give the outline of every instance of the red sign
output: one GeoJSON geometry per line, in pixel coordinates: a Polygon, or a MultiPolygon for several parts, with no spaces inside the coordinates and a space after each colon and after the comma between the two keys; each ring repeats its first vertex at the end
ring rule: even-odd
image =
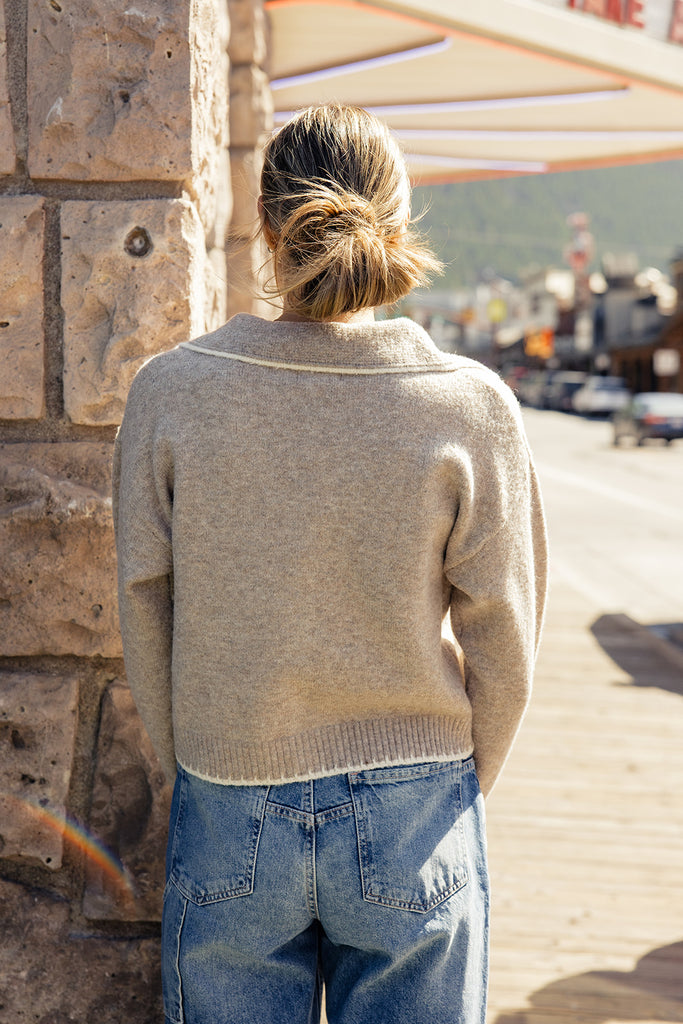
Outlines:
{"type": "Polygon", "coordinates": [[[683,45],[683,0],[675,0],[673,7],[672,15],[669,34],[669,40],[683,45]]]}
{"type": "Polygon", "coordinates": [[[629,25],[641,29],[645,28],[644,13],[647,0],[568,0],[568,6],[573,9],[577,9],[617,23],[621,25],[629,25]]]}
{"type": "Polygon", "coordinates": [[[683,44],[683,0],[545,0],[555,6],[565,6],[619,25],[638,29],[655,38],[677,44],[683,44]]]}

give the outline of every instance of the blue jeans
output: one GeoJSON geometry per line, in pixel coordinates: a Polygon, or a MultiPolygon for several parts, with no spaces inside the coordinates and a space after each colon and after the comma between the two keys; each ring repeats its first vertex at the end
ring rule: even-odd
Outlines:
{"type": "Polygon", "coordinates": [[[378,768],[296,783],[268,786],[230,786],[207,782],[179,768],[171,814],[162,932],[162,968],[166,1024],[318,1024],[323,981],[328,1024],[484,1024],[488,967],[488,884],[482,799],[473,760],[378,768]]]}

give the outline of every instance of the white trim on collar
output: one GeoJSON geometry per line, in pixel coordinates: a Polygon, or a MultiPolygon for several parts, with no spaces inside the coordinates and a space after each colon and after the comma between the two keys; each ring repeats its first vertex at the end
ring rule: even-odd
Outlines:
{"type": "Polygon", "coordinates": [[[203,347],[192,342],[182,342],[179,346],[202,354],[224,358],[244,363],[278,369],[319,373],[354,375],[374,375],[403,373],[450,372],[461,368],[462,365],[448,362],[428,364],[392,365],[369,367],[327,366],[312,364],[303,364],[268,360],[236,353],[220,351],[203,347]]]}

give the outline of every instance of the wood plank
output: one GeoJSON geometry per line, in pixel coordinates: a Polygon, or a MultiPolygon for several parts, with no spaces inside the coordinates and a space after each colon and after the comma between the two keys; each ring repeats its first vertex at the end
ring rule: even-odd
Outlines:
{"type": "Polygon", "coordinates": [[[490,862],[493,893],[491,979],[488,1024],[677,1024],[683,1020],[683,763],[683,671],[644,644],[647,636],[601,623],[603,643],[608,636],[609,653],[598,643],[581,598],[567,586],[554,587],[532,705],[504,774],[487,803],[490,862]]]}

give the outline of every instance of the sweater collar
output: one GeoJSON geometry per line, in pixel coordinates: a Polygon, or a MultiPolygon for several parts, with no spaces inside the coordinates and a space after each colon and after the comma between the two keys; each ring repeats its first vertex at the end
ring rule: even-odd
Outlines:
{"type": "Polygon", "coordinates": [[[247,313],[239,313],[215,332],[182,346],[204,354],[275,367],[337,373],[428,372],[454,370],[459,362],[440,351],[423,328],[408,318],[350,324],[338,323],[268,321],[247,313]]]}

